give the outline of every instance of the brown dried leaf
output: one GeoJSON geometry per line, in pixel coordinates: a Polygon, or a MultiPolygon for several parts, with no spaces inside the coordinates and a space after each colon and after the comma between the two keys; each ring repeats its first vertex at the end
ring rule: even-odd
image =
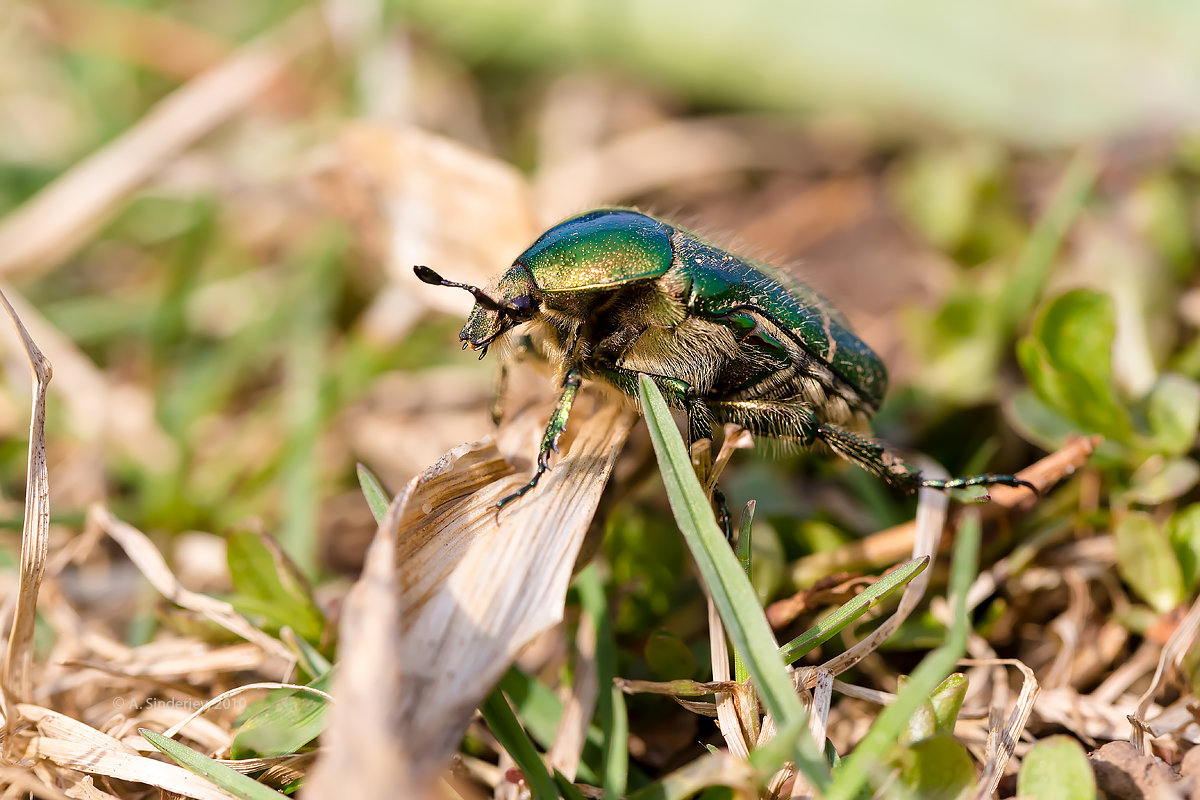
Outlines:
{"type": "MultiPolygon", "coordinates": [[[[496,515],[495,503],[528,479],[513,469],[491,440],[459,446],[411,482],[392,504],[369,553],[366,571],[347,601],[341,628],[341,666],[334,688],[335,703],[327,736],[328,752],[318,764],[313,786],[318,795],[346,794],[363,798],[396,796],[398,785],[408,797],[428,797],[430,784],[454,752],[476,707],[527,642],[562,618],[566,590],[577,553],[617,455],[635,416],[623,404],[607,403],[585,421],[560,462],[544,477],[536,490],[496,515]]],[[[537,405],[520,412],[506,428],[502,443],[525,449],[545,422],[545,409],[537,405]]]]}

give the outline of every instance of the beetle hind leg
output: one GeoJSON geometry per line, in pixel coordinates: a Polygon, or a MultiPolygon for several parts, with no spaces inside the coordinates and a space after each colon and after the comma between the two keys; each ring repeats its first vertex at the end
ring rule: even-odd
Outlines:
{"type": "Polygon", "coordinates": [[[830,425],[819,425],[816,435],[840,455],[872,472],[891,485],[910,493],[922,488],[945,490],[961,489],[976,486],[984,487],[995,485],[1028,488],[1037,495],[1037,489],[1031,483],[1008,474],[984,474],[948,479],[924,478],[920,471],[892,454],[881,444],[830,425]]]}
{"type": "Polygon", "coordinates": [[[786,437],[806,447],[819,440],[843,458],[856,464],[896,488],[911,493],[921,488],[945,490],[991,485],[1024,486],[1037,493],[1031,484],[1012,475],[988,474],[944,480],[925,478],[919,470],[892,453],[881,443],[846,430],[836,425],[820,422],[807,405],[777,401],[746,400],[713,402],[713,408],[718,418],[741,424],[753,433],[768,437],[786,437]]]}

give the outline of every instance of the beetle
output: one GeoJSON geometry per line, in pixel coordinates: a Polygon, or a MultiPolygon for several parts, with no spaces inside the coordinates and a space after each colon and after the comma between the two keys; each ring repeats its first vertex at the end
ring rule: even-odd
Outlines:
{"type": "Polygon", "coordinates": [[[570,218],[545,231],[488,290],[444,279],[427,266],[414,266],[415,275],[425,283],[463,289],[476,299],[458,339],[484,357],[492,344],[514,347],[512,329],[527,325],[524,344],[557,368],[562,391],[542,440],[535,471],[528,483],[498,503],[502,508],[532,490],[549,467],[583,379],[604,383],[631,398],[638,398],[638,375],[645,373],[655,382],[670,405],[686,411],[690,442],[710,437],[715,423],[732,421],[756,435],[805,447],[818,442],[897,488],[911,493],[921,487],[948,489],[987,485],[1034,486],[1011,475],[986,474],[945,480],[927,478],[879,443],[860,434],[881,403],[888,385],[884,362],[854,334],[847,320],[816,292],[770,265],[731,253],[682,228],[629,208],[600,208],[570,218]]]}

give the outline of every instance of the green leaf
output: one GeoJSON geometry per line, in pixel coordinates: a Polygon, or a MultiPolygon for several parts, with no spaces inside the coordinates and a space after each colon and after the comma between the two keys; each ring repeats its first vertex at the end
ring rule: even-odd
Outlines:
{"type": "MultiPolygon", "coordinates": [[[[229,748],[234,758],[269,757],[294,753],[315,739],[324,731],[329,705],[328,700],[317,694],[285,689],[287,693],[267,703],[264,707],[250,715],[239,727],[229,748]]],[[[307,685],[319,691],[328,692],[334,672],[329,671],[307,685]]]]}
{"type": "Polygon", "coordinates": [[[1052,452],[1060,448],[1069,437],[1080,432],[1079,426],[1063,414],[1049,405],[1030,389],[1021,389],[1005,405],[1006,416],[1009,423],[1023,438],[1045,450],[1052,452]]]}
{"type": "Polygon", "coordinates": [[[1170,519],[1167,527],[1169,540],[1180,566],[1185,585],[1189,591],[1193,590],[1200,581],[1200,503],[1194,503],[1176,512],[1170,519]]]}
{"type": "Polygon", "coordinates": [[[377,478],[365,465],[360,463],[355,466],[360,486],[367,503],[377,523],[381,522],[390,504],[390,499],[377,478]]]}
{"type": "Polygon", "coordinates": [[[961,673],[954,673],[947,677],[932,694],[930,699],[933,707],[935,718],[935,731],[939,734],[952,735],[969,686],[969,682],[967,676],[961,673]]]}
{"type": "Polygon", "coordinates": [[[1098,793],[1094,774],[1084,750],[1076,740],[1066,735],[1057,735],[1040,740],[1026,755],[1022,761],[1017,784],[1017,795],[1028,800],[1096,800],[1098,793]]]}
{"type": "Polygon", "coordinates": [[[968,679],[961,673],[954,673],[944,680],[909,721],[900,739],[906,744],[914,744],[940,735],[952,735],[968,686],[968,679]]]}
{"type": "Polygon", "coordinates": [[[901,784],[910,790],[913,796],[926,800],[957,800],[971,795],[975,787],[976,777],[974,763],[964,747],[947,734],[933,737],[902,748],[894,759],[900,765],[899,779],[901,784]]]}
{"type": "Polygon", "coordinates": [[[797,638],[780,648],[782,655],[788,664],[794,663],[815,648],[832,637],[899,588],[904,586],[925,569],[929,562],[928,555],[909,560],[882,576],[857,596],[840,607],[797,638]]]}
{"type": "Polygon", "coordinates": [[[761,603],[765,604],[769,599],[777,594],[783,584],[787,559],[779,534],[764,518],[754,526],[754,533],[750,543],[752,554],[749,573],[752,584],[761,603]]]}
{"type": "Polygon", "coordinates": [[[1171,454],[1181,454],[1190,450],[1195,442],[1200,421],[1200,384],[1190,378],[1174,373],[1164,373],[1159,378],[1146,398],[1146,418],[1153,451],[1171,454]]]}
{"type": "Polygon", "coordinates": [[[227,559],[235,592],[230,601],[238,611],[268,629],[275,630],[286,626],[308,641],[319,641],[325,626],[325,619],[311,594],[310,586],[297,567],[270,535],[236,529],[228,535],[227,559]]]}
{"type": "Polygon", "coordinates": [[[279,800],[286,796],[223,764],[216,761],[156,732],[145,729],[139,729],[139,733],[156,748],[188,770],[205,778],[217,786],[244,800],[279,800]]]}
{"type": "MultiPolygon", "coordinates": [[[[761,700],[780,728],[803,724],[806,716],[784,667],[776,642],[751,584],[714,518],[708,500],[695,475],[686,449],[660,391],[649,377],[641,375],[639,395],[672,510],[735,649],[741,652],[761,700]]],[[[810,737],[800,736],[795,743],[797,767],[814,785],[822,789],[829,784],[828,768],[810,737]]]]}
{"type": "Polygon", "coordinates": [[[1111,298],[1095,291],[1079,289],[1068,292],[1055,300],[1039,315],[1033,334],[1019,341],[1017,351],[1018,359],[1034,390],[1048,405],[1081,427],[1084,432],[1096,432],[1127,442],[1132,438],[1132,425],[1126,410],[1118,400],[1112,381],[1112,351],[1115,334],[1115,315],[1111,298]]]}
{"type": "Polygon", "coordinates": [[[696,658],[685,641],[670,631],[661,630],[654,633],[649,639],[644,649],[644,656],[651,674],[657,680],[674,680],[684,678],[696,678],[699,668],[696,658]]]}
{"type": "Polygon", "coordinates": [[[1160,614],[1175,608],[1185,598],[1184,579],[1180,563],[1176,558],[1164,529],[1149,515],[1138,512],[1130,512],[1118,517],[1114,527],[1118,571],[1125,582],[1144,600],[1160,614]]]}
{"type": "Polygon", "coordinates": [[[1174,500],[1190,491],[1200,480],[1200,464],[1189,458],[1177,458],[1165,459],[1160,456],[1152,456],[1139,467],[1130,478],[1128,489],[1120,495],[1124,504],[1135,503],[1146,505],[1158,505],[1174,500]]]}

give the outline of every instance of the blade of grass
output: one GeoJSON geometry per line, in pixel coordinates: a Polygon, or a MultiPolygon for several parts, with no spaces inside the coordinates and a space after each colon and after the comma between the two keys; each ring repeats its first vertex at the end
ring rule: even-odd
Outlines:
{"type": "Polygon", "coordinates": [[[332,332],[334,308],[341,293],[340,279],[344,242],[339,234],[320,231],[307,251],[297,254],[296,284],[290,288],[297,293],[289,315],[285,357],[284,413],[287,419],[288,435],[280,468],[284,513],[278,537],[284,548],[307,576],[315,573],[318,505],[320,501],[317,447],[322,430],[330,412],[331,394],[326,390],[324,374],[332,332]]]}
{"type": "Polygon", "coordinates": [[[551,774],[500,690],[494,689],[480,707],[481,713],[496,738],[509,754],[522,772],[535,800],[557,800],[558,796],[555,779],[551,774]]]}
{"type": "Polygon", "coordinates": [[[794,663],[816,647],[828,640],[896,590],[904,586],[925,569],[929,562],[929,556],[909,560],[881,577],[861,593],[792,641],[780,648],[786,663],[794,663]]]}
{"type": "Polygon", "coordinates": [[[285,796],[241,773],[156,732],[145,729],[139,729],[139,733],[156,748],[186,769],[208,780],[217,786],[244,800],[279,800],[285,796]]]}
{"type": "Polygon", "coordinates": [[[1051,203],[1030,233],[1025,245],[1011,270],[1001,297],[1001,319],[1008,329],[1014,328],[1027,318],[1037,302],[1056,254],[1068,230],[1083,208],[1099,170],[1099,161],[1093,151],[1085,148],[1075,154],[1055,190],[1051,203]]]}
{"type": "Polygon", "coordinates": [[[595,565],[591,564],[576,576],[575,585],[583,612],[590,617],[596,632],[596,679],[600,689],[596,704],[595,721],[600,727],[604,744],[604,761],[601,767],[605,796],[616,800],[626,794],[628,779],[628,725],[623,695],[613,683],[616,673],[616,647],[602,578],[595,565]]]}
{"type": "MultiPolygon", "coordinates": [[[[660,391],[650,378],[642,374],[640,378],[640,398],[673,513],[735,648],[742,652],[761,700],[781,730],[797,724],[803,729],[806,716],[788,676],[776,642],[751,584],[715,520],[709,503],[692,469],[690,458],[660,391]]],[[[824,789],[830,782],[828,767],[813,743],[804,735],[794,739],[794,757],[798,767],[817,788],[824,789]]]]}
{"type": "Polygon", "coordinates": [[[612,713],[605,764],[604,791],[606,800],[618,800],[625,795],[628,779],[629,764],[628,759],[628,718],[623,692],[614,685],[610,686],[611,708],[612,713]]]}
{"type": "Polygon", "coordinates": [[[559,790],[564,800],[587,800],[578,787],[559,771],[555,770],[554,775],[554,779],[559,790]]]}
{"type": "MultiPolygon", "coordinates": [[[[741,516],[737,541],[737,556],[748,578],[751,578],[752,560],[752,522],[756,504],[754,500],[749,500],[746,505],[741,516]]],[[[734,680],[740,683],[745,683],[749,677],[749,670],[739,649],[735,648],[733,654],[734,680]]]]}
{"type": "Polygon", "coordinates": [[[964,513],[958,532],[951,567],[949,590],[954,615],[944,643],[928,655],[915,669],[893,703],[883,709],[864,737],[850,754],[842,761],[826,796],[826,800],[852,800],[858,796],[864,784],[884,761],[887,751],[894,746],[909,719],[948,675],[965,652],[968,633],[966,596],[976,571],[981,537],[979,511],[971,509],[964,513]]]}
{"type": "Polygon", "coordinates": [[[296,656],[297,660],[297,666],[311,678],[316,678],[330,671],[332,664],[318,651],[311,645],[288,628],[283,628],[280,633],[280,637],[296,656]]]}

